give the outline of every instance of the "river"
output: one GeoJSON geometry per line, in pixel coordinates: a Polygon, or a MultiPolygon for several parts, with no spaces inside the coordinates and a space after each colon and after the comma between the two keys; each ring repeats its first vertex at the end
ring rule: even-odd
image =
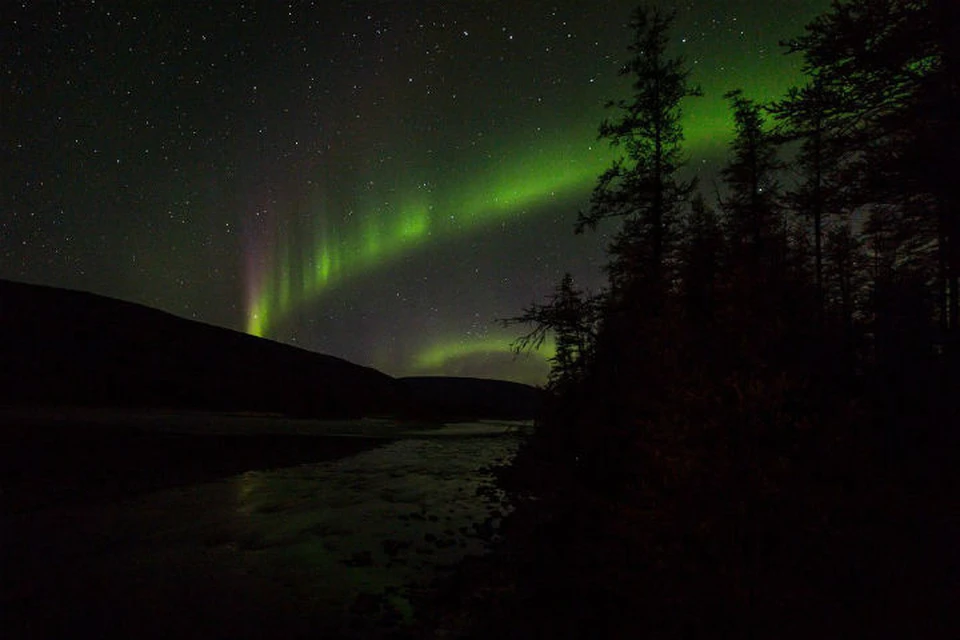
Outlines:
{"type": "Polygon", "coordinates": [[[499,424],[475,423],[402,434],[389,444],[347,458],[269,471],[254,471],[217,481],[142,494],[107,504],[62,506],[6,517],[7,548],[18,584],[4,603],[21,633],[41,637],[82,635],[144,637],[239,637],[333,635],[371,636],[384,624],[411,618],[411,595],[470,555],[483,553],[508,507],[488,468],[512,460],[521,436],[499,424]]]}

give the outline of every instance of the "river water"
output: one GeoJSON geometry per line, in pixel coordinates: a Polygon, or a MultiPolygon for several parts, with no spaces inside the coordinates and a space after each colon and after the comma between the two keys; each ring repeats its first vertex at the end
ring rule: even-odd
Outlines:
{"type": "Polygon", "coordinates": [[[17,609],[18,629],[26,635],[49,636],[84,634],[150,637],[259,637],[263,635],[308,636],[323,630],[329,635],[369,635],[386,620],[400,621],[412,615],[411,593],[446,572],[467,555],[483,553],[508,507],[488,468],[511,460],[519,444],[519,435],[500,426],[479,423],[404,434],[394,442],[344,459],[277,470],[250,472],[219,481],[160,491],[105,505],[59,507],[19,515],[9,522],[16,531],[17,599],[4,604],[17,609]]]}

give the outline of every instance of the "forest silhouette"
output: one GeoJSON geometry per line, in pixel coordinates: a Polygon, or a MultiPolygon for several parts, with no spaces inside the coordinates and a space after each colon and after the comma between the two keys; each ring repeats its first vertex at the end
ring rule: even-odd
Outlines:
{"type": "Polygon", "coordinates": [[[956,472],[960,247],[960,7],[951,0],[853,0],[836,2],[783,48],[803,60],[803,82],[776,101],[761,104],[735,89],[726,94],[735,128],[719,186],[684,179],[683,104],[700,96],[685,59],[670,55],[671,14],[641,5],[630,24],[634,37],[622,73],[630,82],[630,94],[614,101],[598,132],[621,156],[598,178],[589,206],[575,221],[577,234],[615,223],[602,292],[584,292],[567,274],[545,302],[532,304],[506,323],[528,327],[514,347],[533,350],[551,336],[557,343],[544,414],[513,468],[502,471],[518,505],[497,568],[478,572],[465,584],[487,583],[484,613],[474,618],[475,636],[544,637],[804,637],[949,636],[959,631],[949,605],[958,598],[956,472]]]}

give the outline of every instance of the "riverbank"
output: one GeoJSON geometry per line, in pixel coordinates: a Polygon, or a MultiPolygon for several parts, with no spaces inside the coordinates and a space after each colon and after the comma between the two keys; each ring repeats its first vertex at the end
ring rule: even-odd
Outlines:
{"type": "Polygon", "coordinates": [[[6,513],[19,513],[56,505],[101,503],[125,499],[150,491],[211,481],[248,471],[286,467],[348,456],[391,442],[389,437],[343,437],[313,434],[194,432],[183,430],[165,430],[106,421],[62,420],[38,424],[8,419],[0,424],[0,470],[1,478],[0,510],[6,513]]]}
{"type": "Polygon", "coordinates": [[[759,498],[739,496],[728,483],[701,484],[696,492],[628,491],[615,496],[585,489],[562,471],[529,453],[521,455],[517,467],[503,470],[509,484],[539,493],[539,499],[520,503],[504,525],[504,541],[491,555],[464,564],[458,574],[437,589],[438,597],[427,610],[420,638],[583,638],[716,638],[735,637],[818,638],[957,637],[960,628],[955,606],[960,600],[960,556],[956,544],[960,530],[960,511],[957,507],[958,473],[954,467],[955,437],[944,441],[917,442],[898,450],[841,447],[830,460],[813,450],[780,479],[776,491],[759,498]]]}

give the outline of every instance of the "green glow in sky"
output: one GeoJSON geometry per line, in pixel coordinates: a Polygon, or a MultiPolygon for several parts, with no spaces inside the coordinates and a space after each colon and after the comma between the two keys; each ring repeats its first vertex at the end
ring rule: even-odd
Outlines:
{"type": "MultiPolygon", "coordinates": [[[[350,279],[368,273],[428,244],[476,233],[491,224],[502,223],[537,210],[551,201],[570,202],[577,197],[584,202],[598,175],[608,166],[616,152],[595,139],[594,129],[584,125],[568,139],[534,140],[524,149],[471,164],[470,180],[454,179],[455,184],[440,185],[430,193],[411,187],[411,194],[397,206],[378,205],[357,213],[361,223],[346,222],[338,233],[315,232],[309,246],[295,265],[288,241],[280,242],[274,250],[274,263],[247,313],[246,329],[249,333],[263,337],[293,309],[318,299],[324,292],[350,279]],[[299,290],[292,286],[293,273],[310,274],[301,276],[299,290]]],[[[717,153],[728,141],[732,125],[728,105],[719,94],[726,89],[718,86],[707,97],[688,100],[684,106],[687,147],[692,158],[717,153]]],[[[748,94],[765,98],[778,97],[790,84],[791,74],[781,74],[768,78],[754,78],[748,94]]],[[[324,221],[331,216],[329,211],[317,210],[311,214],[324,221]]],[[[571,206],[571,220],[575,216],[576,205],[571,206]]],[[[297,238],[302,245],[308,239],[297,238]]]]}
{"type": "Polygon", "coordinates": [[[465,338],[453,337],[429,344],[414,355],[403,375],[430,375],[442,371],[455,373],[462,366],[472,371],[483,368],[479,363],[486,361],[495,372],[495,377],[536,385],[543,383],[549,367],[547,361],[555,355],[555,344],[549,340],[537,351],[516,354],[511,347],[511,343],[516,339],[516,335],[505,332],[498,335],[490,335],[485,337],[465,338]],[[505,368],[511,369],[509,373],[503,374],[505,368]]]}
{"type": "MultiPolygon", "coordinates": [[[[296,310],[317,304],[332,289],[357,285],[404,256],[424,251],[441,243],[478,235],[495,225],[507,230],[521,218],[548,210],[551,203],[568,211],[572,224],[578,208],[584,208],[597,177],[620,152],[595,138],[600,119],[617,115],[601,108],[606,98],[629,95],[623,78],[608,80],[607,86],[590,85],[594,109],[566,106],[521,133],[507,130],[483,138],[483,145],[457,144],[448,156],[427,156],[414,145],[392,142],[403,152],[391,171],[384,173],[361,167],[331,177],[355,186],[354,198],[331,205],[323,194],[315,195],[300,217],[311,221],[284,228],[264,251],[264,269],[248,300],[246,331],[259,337],[275,333],[296,310]]],[[[679,43],[675,45],[692,69],[691,82],[703,88],[704,97],[687,99],[683,105],[685,145],[693,171],[700,171],[702,159],[716,165],[724,159],[733,126],[724,92],[740,87],[748,97],[762,101],[777,99],[800,80],[800,59],[784,57],[773,45],[768,55],[757,57],[748,53],[688,51],[679,43]]],[[[485,339],[452,339],[425,346],[405,368],[407,373],[427,374],[448,371],[457,359],[508,354],[511,336],[485,339]]]]}
{"type": "MultiPolygon", "coordinates": [[[[282,13],[271,3],[200,2],[178,12],[161,2],[116,2],[109,21],[94,5],[63,20],[44,3],[10,3],[2,28],[35,41],[5,67],[12,90],[0,98],[4,139],[0,193],[0,277],[92,291],[369,365],[380,363],[389,375],[412,370],[416,357],[433,364],[421,374],[468,371],[457,363],[474,359],[485,374],[495,374],[482,355],[426,359],[431,344],[473,344],[478,336],[503,333],[495,322],[547,297],[566,270],[586,289],[603,287],[603,250],[617,222],[611,221],[594,234],[575,236],[572,228],[598,177],[620,151],[596,139],[600,122],[619,115],[602,105],[631,97],[631,79],[617,75],[630,54],[630,14],[641,0],[534,2],[404,1],[293,3],[282,13]],[[74,43],[85,38],[117,46],[87,47],[79,57],[74,43]]],[[[784,55],[777,43],[797,36],[832,0],[705,0],[694,2],[652,0],[651,4],[678,11],[670,35],[670,56],[681,54],[705,96],[684,101],[686,178],[698,174],[707,200],[714,199],[713,181],[724,161],[732,123],[724,93],[739,88],[753,101],[776,99],[799,81],[800,57],[784,55]]],[[[488,357],[502,364],[502,378],[523,364],[493,350],[488,357]]]]}
{"type": "MultiPolygon", "coordinates": [[[[589,190],[596,176],[609,162],[610,154],[590,142],[589,137],[579,149],[562,141],[506,157],[490,159],[474,172],[473,182],[452,191],[439,187],[430,193],[413,189],[414,196],[398,199],[399,207],[392,202],[358,213],[359,223],[345,222],[342,232],[331,234],[324,227],[314,232],[312,240],[298,238],[300,244],[310,248],[295,262],[287,240],[279,241],[273,251],[274,265],[266,275],[247,313],[246,330],[253,335],[264,336],[293,309],[317,299],[326,291],[346,281],[374,270],[407,253],[421,248],[425,245],[463,236],[499,222],[505,223],[553,200],[565,200],[589,190]],[[299,290],[292,285],[299,280],[299,290]]],[[[325,221],[330,213],[320,210],[312,214],[325,221]]]]}
{"type": "MultiPolygon", "coordinates": [[[[419,371],[431,371],[441,369],[452,360],[484,354],[513,354],[511,347],[512,337],[505,336],[480,338],[469,340],[454,340],[433,344],[418,353],[414,359],[412,365],[413,369],[419,371]]],[[[544,358],[552,358],[555,352],[555,347],[550,343],[545,345],[533,355],[544,358]]],[[[517,354],[519,358],[527,357],[526,354],[517,354]]]]}

